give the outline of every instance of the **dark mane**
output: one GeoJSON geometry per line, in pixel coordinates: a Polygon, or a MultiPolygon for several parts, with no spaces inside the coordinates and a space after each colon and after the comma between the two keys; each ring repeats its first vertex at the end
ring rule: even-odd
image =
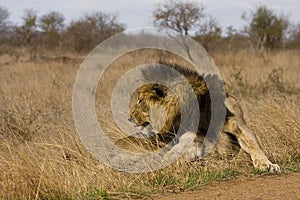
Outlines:
{"type": "Polygon", "coordinates": [[[200,74],[195,70],[189,68],[175,63],[160,60],[157,64],[151,64],[141,71],[144,79],[150,82],[158,82],[163,85],[171,81],[178,81],[180,76],[184,76],[189,82],[191,84],[197,95],[201,95],[205,94],[209,91],[210,92],[224,90],[224,82],[219,75],[215,74],[200,74]],[[177,71],[175,72],[167,68],[169,67],[177,71]]]}

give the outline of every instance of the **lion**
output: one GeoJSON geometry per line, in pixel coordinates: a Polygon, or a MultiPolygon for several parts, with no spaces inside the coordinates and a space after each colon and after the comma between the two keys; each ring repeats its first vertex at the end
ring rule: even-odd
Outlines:
{"type": "MultiPolygon", "coordinates": [[[[181,81],[176,75],[170,75],[163,67],[156,67],[162,65],[167,66],[175,70],[181,75],[183,75],[190,85],[197,99],[200,112],[200,116],[197,131],[195,134],[194,145],[187,151],[189,154],[189,160],[200,159],[204,157],[210,149],[209,145],[204,145],[200,148],[209,129],[210,123],[212,116],[212,104],[211,95],[219,88],[223,89],[224,85],[222,80],[216,75],[201,75],[196,71],[178,64],[159,61],[158,65],[150,64],[142,71],[143,78],[149,82],[137,89],[131,97],[129,104],[129,120],[141,129],[141,132],[147,132],[149,136],[145,138],[137,137],[132,135],[117,141],[116,145],[122,147],[134,144],[138,144],[145,149],[153,151],[172,143],[174,149],[179,143],[184,142],[185,138],[190,137],[191,133],[187,129],[188,135],[177,133],[181,126],[185,126],[181,124],[182,106],[188,107],[191,102],[191,97],[186,88],[182,86],[181,81]],[[179,93],[183,99],[180,104],[179,100],[174,92],[179,93]],[[163,80],[159,83],[155,83],[152,77],[163,80]],[[172,91],[165,85],[172,85],[172,91]],[[211,86],[209,89],[207,82],[211,86]]],[[[246,126],[241,107],[235,98],[227,93],[226,94],[217,96],[218,101],[214,108],[222,110],[222,106],[218,107],[218,105],[224,105],[225,121],[219,129],[217,124],[214,130],[217,132],[210,136],[212,141],[216,140],[225,136],[231,138],[231,141],[236,141],[241,148],[250,155],[254,168],[272,173],[282,173],[279,166],[270,162],[264,153],[255,135],[246,126]],[[220,131],[220,138],[218,132],[216,131],[220,131]]]]}

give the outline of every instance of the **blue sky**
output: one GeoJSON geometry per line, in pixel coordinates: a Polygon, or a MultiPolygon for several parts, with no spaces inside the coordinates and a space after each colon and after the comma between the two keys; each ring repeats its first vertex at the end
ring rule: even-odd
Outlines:
{"type": "MultiPolygon", "coordinates": [[[[85,13],[93,11],[100,11],[117,13],[119,17],[119,22],[124,23],[128,29],[142,27],[152,26],[152,18],[151,14],[155,4],[163,0],[83,0],[79,1],[71,0],[1,0],[0,5],[8,9],[10,13],[10,21],[16,23],[20,23],[20,19],[25,9],[31,8],[37,11],[39,16],[51,11],[59,11],[65,16],[67,24],[73,19],[77,19],[85,13]]],[[[278,14],[283,13],[288,16],[292,23],[300,23],[300,0],[218,0],[195,0],[202,4],[206,9],[206,13],[216,18],[219,24],[224,28],[232,24],[236,28],[241,28],[246,24],[241,18],[242,13],[253,9],[256,5],[263,4],[274,10],[278,14]]]]}

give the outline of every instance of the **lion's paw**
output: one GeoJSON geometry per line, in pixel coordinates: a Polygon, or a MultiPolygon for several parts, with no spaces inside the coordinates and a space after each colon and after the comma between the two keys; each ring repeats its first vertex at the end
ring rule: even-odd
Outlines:
{"type": "Polygon", "coordinates": [[[269,161],[264,159],[260,160],[261,159],[258,159],[253,162],[255,168],[261,171],[267,171],[271,173],[275,173],[277,174],[281,173],[281,169],[280,169],[279,165],[275,164],[273,164],[269,161]]]}
{"type": "Polygon", "coordinates": [[[281,169],[280,169],[279,165],[275,164],[271,164],[268,166],[268,170],[271,174],[272,173],[280,174],[281,173],[281,169]]]}

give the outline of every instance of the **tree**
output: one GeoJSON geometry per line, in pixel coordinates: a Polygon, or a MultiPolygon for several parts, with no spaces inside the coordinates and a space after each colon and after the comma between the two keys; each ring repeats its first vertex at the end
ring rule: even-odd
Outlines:
{"type": "Polygon", "coordinates": [[[9,22],[8,23],[9,14],[8,10],[5,8],[0,6],[0,35],[4,34],[7,30],[9,22]]]}
{"type": "Polygon", "coordinates": [[[207,51],[209,51],[212,46],[212,44],[217,42],[217,41],[221,39],[221,28],[216,19],[210,16],[209,16],[206,21],[199,26],[199,30],[196,32],[196,36],[195,39],[200,42],[207,51]]]}
{"type": "Polygon", "coordinates": [[[251,42],[257,50],[262,50],[265,48],[274,49],[272,48],[278,47],[282,45],[283,38],[288,27],[288,20],[283,16],[277,16],[273,10],[264,5],[259,5],[255,10],[250,12],[249,17],[245,14],[241,17],[246,20],[249,24],[245,29],[246,34],[249,36],[251,42]]]}
{"type": "Polygon", "coordinates": [[[204,7],[196,2],[192,1],[181,1],[169,0],[162,3],[158,3],[154,11],[153,10],[154,25],[165,28],[168,28],[186,36],[189,35],[189,32],[196,28],[199,22],[204,15],[203,10],[204,12],[204,7]]]}
{"type": "Polygon", "coordinates": [[[26,9],[22,18],[23,22],[23,24],[19,29],[19,31],[18,31],[21,36],[21,44],[30,44],[33,36],[36,31],[37,25],[37,16],[36,11],[35,11],[31,9],[26,9]]]}
{"type": "Polygon", "coordinates": [[[94,13],[87,14],[83,17],[76,21],[72,21],[66,31],[65,37],[69,46],[78,52],[85,51],[89,51],[102,41],[115,34],[120,32],[124,30],[124,25],[117,22],[117,15],[112,14],[108,14],[100,12],[92,12],[94,13]]]}
{"type": "Polygon", "coordinates": [[[44,42],[49,48],[53,48],[57,46],[61,43],[61,37],[60,33],[62,30],[64,26],[64,20],[65,20],[64,16],[60,12],[52,11],[44,15],[39,18],[39,26],[42,30],[44,33],[44,42]]]}
{"type": "Polygon", "coordinates": [[[290,31],[289,44],[290,47],[299,48],[300,48],[300,23],[296,25],[294,25],[292,26],[290,31]]]}
{"type": "Polygon", "coordinates": [[[65,19],[63,15],[59,12],[55,11],[52,11],[40,17],[39,22],[39,27],[45,32],[58,32],[62,29],[64,25],[64,21],[65,19]]]}
{"type": "Polygon", "coordinates": [[[237,31],[231,24],[230,26],[226,27],[226,33],[227,37],[231,38],[235,36],[234,35],[238,32],[237,31]]]}

